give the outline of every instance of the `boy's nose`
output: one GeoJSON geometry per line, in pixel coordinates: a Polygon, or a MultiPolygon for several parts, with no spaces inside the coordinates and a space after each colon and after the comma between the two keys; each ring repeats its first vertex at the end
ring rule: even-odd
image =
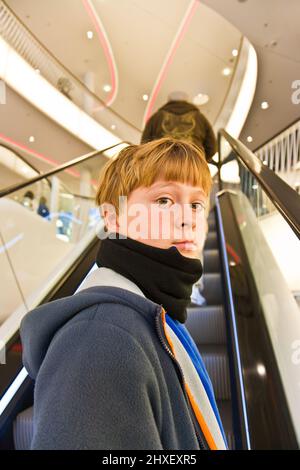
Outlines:
{"type": "Polygon", "coordinates": [[[178,229],[187,228],[193,228],[195,225],[195,218],[191,210],[190,209],[185,207],[184,209],[178,207],[174,214],[175,221],[175,225],[178,229]]]}
{"type": "Polygon", "coordinates": [[[177,224],[176,224],[178,228],[193,228],[195,224],[194,223],[192,219],[188,219],[182,220],[183,219],[179,220],[178,220],[177,224]]]}

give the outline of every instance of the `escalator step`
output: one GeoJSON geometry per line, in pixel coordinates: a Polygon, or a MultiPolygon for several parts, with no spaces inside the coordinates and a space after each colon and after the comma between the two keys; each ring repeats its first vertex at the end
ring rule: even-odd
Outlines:
{"type": "Polygon", "coordinates": [[[215,396],[217,400],[230,400],[231,396],[230,386],[229,369],[228,358],[226,348],[226,346],[222,345],[206,345],[196,344],[200,352],[206,367],[208,373],[213,385],[215,396]]]}
{"type": "Polygon", "coordinates": [[[222,289],[221,274],[219,273],[205,273],[203,276],[203,280],[204,288],[202,294],[206,300],[207,305],[219,305],[224,303],[223,293],[222,289]]]}
{"type": "Polygon", "coordinates": [[[217,249],[206,249],[208,250],[204,250],[204,258],[203,262],[204,272],[207,273],[216,273],[220,272],[220,263],[219,250],[217,249]]]}
{"type": "Polygon", "coordinates": [[[13,424],[13,432],[14,444],[15,450],[29,450],[33,436],[33,407],[30,407],[19,413],[13,424]]]}
{"type": "Polygon", "coordinates": [[[217,400],[217,403],[221,418],[222,418],[222,423],[225,431],[232,429],[232,404],[231,400],[217,400]]]}
{"type": "Polygon", "coordinates": [[[234,437],[233,433],[232,412],[232,402],[229,400],[217,400],[217,404],[220,415],[227,440],[229,449],[234,449],[234,437]]]}
{"type": "Polygon", "coordinates": [[[216,228],[216,223],[215,216],[211,217],[210,217],[206,220],[208,220],[208,225],[209,231],[214,231],[216,228]]]}
{"type": "Polygon", "coordinates": [[[187,309],[187,320],[185,324],[194,340],[198,344],[226,344],[226,335],[224,311],[223,307],[220,305],[216,306],[192,307],[187,309]]]}
{"type": "Polygon", "coordinates": [[[218,247],[218,243],[217,232],[215,231],[209,231],[205,242],[204,249],[217,249],[218,247]]]}
{"type": "Polygon", "coordinates": [[[230,432],[225,432],[228,446],[229,451],[230,450],[235,450],[235,440],[233,431],[228,431],[230,432]]]}

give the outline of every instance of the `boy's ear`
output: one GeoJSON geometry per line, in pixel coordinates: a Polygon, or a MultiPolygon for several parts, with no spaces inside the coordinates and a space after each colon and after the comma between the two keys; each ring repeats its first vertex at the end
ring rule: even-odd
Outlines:
{"type": "Polygon", "coordinates": [[[118,217],[116,213],[115,207],[111,204],[105,203],[100,206],[100,213],[104,220],[105,226],[109,232],[118,232],[119,226],[118,217]]]}

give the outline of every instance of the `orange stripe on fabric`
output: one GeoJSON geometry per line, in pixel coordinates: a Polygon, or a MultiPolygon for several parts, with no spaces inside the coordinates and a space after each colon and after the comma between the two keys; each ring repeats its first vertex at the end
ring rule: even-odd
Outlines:
{"type": "Polygon", "coordinates": [[[166,323],[165,315],[165,311],[162,307],[162,314],[163,324],[164,332],[170,347],[173,354],[175,357],[175,352],[173,344],[171,339],[167,332],[165,325],[166,323]]]}
{"type": "Polygon", "coordinates": [[[199,408],[196,403],[194,398],[187,384],[185,382],[185,386],[192,406],[195,414],[203,433],[208,444],[210,449],[213,450],[218,450],[212,435],[207,425],[199,408]]]}
{"type": "MultiPolygon", "coordinates": [[[[186,389],[188,396],[194,412],[201,429],[209,446],[210,450],[218,450],[214,440],[200,410],[196,403],[194,398],[186,382],[184,380],[184,385],[186,389]]],[[[172,352],[176,359],[174,347],[171,339],[167,332],[165,325],[166,324],[165,315],[166,311],[162,307],[162,315],[164,331],[168,342],[172,352]]]]}

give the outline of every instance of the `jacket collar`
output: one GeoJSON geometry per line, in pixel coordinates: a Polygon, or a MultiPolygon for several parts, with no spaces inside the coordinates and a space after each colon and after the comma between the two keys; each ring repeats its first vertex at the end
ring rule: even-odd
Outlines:
{"type": "Polygon", "coordinates": [[[109,268],[102,267],[95,269],[90,273],[79,287],[76,292],[92,287],[101,286],[109,286],[121,288],[146,298],[140,288],[133,282],[122,275],[109,268]]]}

